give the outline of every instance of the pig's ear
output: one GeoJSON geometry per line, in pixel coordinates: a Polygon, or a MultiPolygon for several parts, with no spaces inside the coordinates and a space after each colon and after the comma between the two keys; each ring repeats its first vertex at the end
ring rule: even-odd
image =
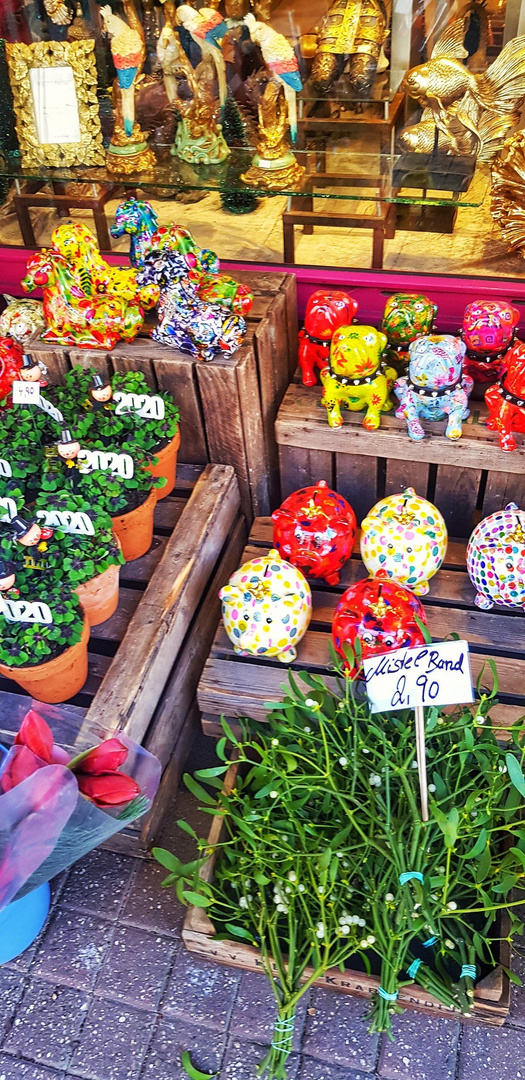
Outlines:
{"type": "Polygon", "coordinates": [[[242,595],[238,587],[234,586],[228,584],[221,589],[219,593],[219,597],[223,603],[237,603],[240,599],[242,595]]]}
{"type": "Polygon", "coordinates": [[[284,521],[291,521],[295,520],[294,515],[287,509],[281,507],[274,511],[271,516],[274,524],[284,521]]]}

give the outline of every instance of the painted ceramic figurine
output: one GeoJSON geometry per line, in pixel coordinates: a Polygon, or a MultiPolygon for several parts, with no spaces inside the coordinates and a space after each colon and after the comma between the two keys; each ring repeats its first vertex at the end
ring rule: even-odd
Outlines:
{"type": "Polygon", "coordinates": [[[210,58],[204,58],[195,69],[188,72],[187,79],[177,83],[176,107],[181,117],[177,127],[171,154],[190,164],[211,165],[220,163],[230,155],[231,151],[224,138],[220,121],[220,109],[215,97],[214,65],[210,58]],[[189,82],[191,95],[189,98],[185,88],[189,82]]]}
{"type": "Polygon", "coordinates": [[[120,101],[116,116],[113,134],[106,156],[107,168],[112,171],[126,173],[146,171],[153,168],[157,160],[152,150],[148,149],[145,135],[136,121],[135,112],[135,91],[136,79],[143,66],[145,58],[145,42],[143,29],[137,18],[135,26],[131,26],[113,12],[109,4],[100,8],[104,29],[110,39],[110,47],[116,71],[120,101]]]}
{"type": "Polygon", "coordinates": [[[297,135],[297,112],[296,95],[302,88],[302,82],[299,71],[299,67],[295,52],[288,39],[264,22],[259,22],[252,13],[248,13],[243,20],[248,29],[251,39],[260,49],[265,63],[275,81],[283,87],[285,97],[288,108],[288,112],[292,142],[296,143],[297,135]]]}
{"type": "Polygon", "coordinates": [[[466,345],[466,353],[462,369],[478,383],[493,383],[502,376],[506,365],[505,358],[514,340],[517,326],[520,318],[520,313],[512,304],[501,301],[478,300],[471,303],[465,308],[461,336],[466,345]]]}
{"type": "Polygon", "coordinates": [[[158,301],[159,293],[155,286],[139,286],[137,282],[137,272],[134,267],[112,266],[102,256],[95,236],[87,227],[79,222],[70,221],[59,226],[54,230],[51,237],[53,248],[67,260],[71,271],[77,279],[78,287],[88,296],[99,296],[106,293],[109,298],[121,299],[128,303],[138,304],[145,310],[152,308],[158,301]]]}
{"type": "Polygon", "coordinates": [[[412,341],[431,333],[438,308],[423,294],[397,293],[389,297],[386,302],[381,326],[381,330],[386,334],[388,342],[388,361],[398,369],[399,376],[405,374],[409,359],[408,348],[412,341]]]}
{"type": "Polygon", "coordinates": [[[195,295],[201,300],[210,304],[217,304],[230,309],[236,314],[247,315],[253,306],[253,293],[246,287],[227,275],[219,273],[204,273],[196,269],[201,260],[191,252],[183,255],[166,247],[156,251],[152,250],[146,256],[143,267],[138,276],[139,284],[156,283],[161,291],[173,290],[185,275],[190,279],[195,295]]]}
{"type": "Polygon", "coordinates": [[[0,557],[0,592],[7,592],[15,586],[16,574],[16,566],[13,562],[2,557],[0,557]]]}
{"type": "Polygon", "coordinates": [[[415,615],[425,625],[426,619],[424,608],[414,593],[403,585],[380,576],[358,581],[344,592],[336,607],[332,627],[332,638],[335,649],[345,662],[345,666],[352,678],[358,673],[358,666],[345,654],[345,645],[355,650],[355,642],[359,641],[363,659],[401,648],[424,644],[424,635],[415,620],[415,615]]]}
{"type": "Polygon", "coordinates": [[[222,616],[226,632],[234,645],[234,651],[242,655],[262,655],[276,658],[286,664],[297,658],[297,646],[305,634],[311,619],[312,607],[310,587],[301,571],[282,559],[277,550],[272,549],[269,553],[246,563],[232,575],[228,583],[219,593],[222,604],[222,616]]]}
{"type": "Polygon", "coordinates": [[[249,187],[265,191],[301,190],[306,171],[305,166],[299,163],[289,144],[289,116],[284,89],[281,83],[270,80],[267,84],[258,104],[258,134],[256,150],[250,166],[245,172],[241,173],[241,180],[249,187]]]}
{"type": "Polygon", "coordinates": [[[212,8],[202,7],[197,11],[189,4],[184,3],[177,7],[176,16],[177,22],[185,28],[199,47],[204,57],[209,57],[213,62],[216,71],[219,90],[219,96],[221,107],[225,104],[227,95],[226,72],[221,43],[228,29],[226,22],[220,14],[212,8]]]}
{"type": "Polygon", "coordinates": [[[150,203],[146,201],[130,198],[119,204],[115,212],[115,222],[110,228],[111,237],[120,238],[126,234],[130,236],[129,260],[132,266],[138,269],[142,268],[151,237],[155,233],[158,223],[157,215],[150,203]]]}
{"type": "Polygon", "coordinates": [[[354,411],[367,410],[362,426],[372,431],[379,427],[381,412],[390,411],[394,406],[388,394],[394,383],[397,372],[383,362],[382,355],[387,342],[386,335],[370,326],[353,325],[342,327],[335,331],[331,342],[329,365],[320,371],[323,388],[322,403],[326,406],[328,422],[331,427],[336,428],[342,425],[341,407],[354,411]]]}
{"type": "Polygon", "coordinates": [[[213,360],[215,354],[230,355],[242,344],[246,329],[244,317],[234,314],[225,307],[218,304],[208,304],[195,297],[194,301],[182,299],[176,290],[163,295],[159,304],[159,323],[152,333],[153,339],[162,343],[192,354],[205,361],[213,360]]]}
{"type": "Polygon", "coordinates": [[[488,516],[477,525],[470,538],[467,548],[467,568],[469,576],[476,590],[475,605],[484,610],[490,610],[495,604],[500,605],[525,608],[525,513],[514,503],[509,503],[504,509],[488,516]]]}
{"type": "Polygon", "coordinates": [[[412,342],[409,348],[409,374],[396,380],[395,393],[401,403],[396,411],[396,417],[406,419],[409,437],[415,441],[426,437],[420,419],[434,421],[447,419],[446,437],[454,440],[461,437],[463,420],[469,415],[468,399],[473,387],[473,378],[462,373],[462,366],[466,345],[458,338],[448,335],[429,335],[412,342]]]}
{"type": "Polygon", "coordinates": [[[302,383],[307,386],[316,386],[316,367],[320,369],[326,366],[330,353],[330,344],[335,330],[351,324],[357,313],[358,303],[345,292],[338,290],[316,290],[308,299],[305,315],[304,326],[299,332],[299,363],[302,374],[302,383]]]}
{"type": "Polygon", "coordinates": [[[413,488],[408,488],[402,494],[387,496],[373,507],[362,522],[360,547],[362,560],[370,575],[383,572],[390,578],[408,587],[417,595],[426,595],[429,590],[429,580],[441,567],[446,553],[448,537],[444,520],[438,509],[424,498],[418,496],[413,488]]]}
{"type": "Polygon", "coordinates": [[[0,337],[0,402],[5,402],[6,406],[11,404],[11,399],[5,401],[11,393],[12,383],[16,380],[20,379],[23,362],[22,351],[19,345],[9,337],[0,337]]]}
{"type": "Polygon", "coordinates": [[[273,543],[280,554],[310,577],[323,579],[330,585],[338,585],[340,578],[339,571],[352,554],[357,530],[356,516],[349,503],[329,487],[326,481],[321,480],[316,485],[300,489],[290,495],[272,515],[273,527],[273,543]]]}
{"type": "Polygon", "coordinates": [[[168,251],[172,251],[184,255],[192,254],[194,261],[189,261],[188,265],[203,273],[217,274],[220,267],[218,256],[212,250],[202,248],[197,244],[189,230],[172,222],[169,226],[161,226],[149,237],[144,246],[145,257],[149,255],[153,256],[168,251]]]}
{"type": "Polygon", "coordinates": [[[5,296],[8,302],[6,307],[0,316],[0,336],[4,338],[10,338],[22,345],[33,334],[45,328],[45,320],[41,301],[25,298],[19,299],[5,296]]]}
{"type": "Polygon", "coordinates": [[[317,47],[312,66],[312,82],[317,92],[326,93],[335,81],[341,76],[347,62],[349,70],[348,78],[351,86],[357,96],[363,97],[370,93],[377,71],[386,69],[388,62],[381,51],[388,34],[389,17],[383,0],[332,0],[317,35],[317,47]]]}
{"type": "Polygon", "coordinates": [[[525,433],[525,344],[517,341],[505,356],[506,369],[500,381],[486,390],[484,398],[489,410],[488,429],[499,432],[499,443],[502,450],[511,451],[516,450],[516,442],[512,432],[525,433]]]}

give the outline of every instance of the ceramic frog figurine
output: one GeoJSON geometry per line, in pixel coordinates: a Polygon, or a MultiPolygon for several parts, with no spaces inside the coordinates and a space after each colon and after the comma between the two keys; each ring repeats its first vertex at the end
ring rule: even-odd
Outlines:
{"type": "Polygon", "coordinates": [[[370,326],[362,325],[340,327],[333,335],[330,351],[329,363],[320,373],[323,390],[322,402],[327,410],[328,423],[333,429],[342,426],[341,407],[354,411],[367,410],[362,426],[372,431],[379,427],[381,412],[390,411],[394,406],[388,394],[396,379],[396,371],[384,363],[382,355],[387,343],[386,335],[370,326]]]}
{"type": "Polygon", "coordinates": [[[417,595],[426,595],[429,590],[429,580],[441,566],[446,552],[448,536],[444,520],[438,509],[425,499],[418,496],[412,487],[399,494],[387,496],[373,507],[362,522],[361,530],[361,556],[368,571],[372,576],[382,571],[389,577],[409,587],[417,595]]]}
{"type": "Polygon", "coordinates": [[[271,549],[269,553],[246,563],[233,573],[228,583],[219,593],[222,604],[222,616],[226,632],[234,645],[234,651],[242,655],[262,655],[275,658],[287,664],[296,658],[298,644],[306,632],[312,615],[312,601],[310,588],[302,572],[283,560],[276,549],[271,549]]]}
{"type": "Polygon", "coordinates": [[[426,437],[420,419],[434,421],[447,419],[446,437],[454,440],[460,438],[462,431],[462,422],[469,414],[468,399],[473,387],[473,379],[463,373],[463,362],[466,346],[459,338],[448,335],[428,335],[411,343],[409,347],[409,375],[397,379],[394,389],[400,403],[396,411],[396,417],[406,419],[409,437],[415,441],[426,437]]]}

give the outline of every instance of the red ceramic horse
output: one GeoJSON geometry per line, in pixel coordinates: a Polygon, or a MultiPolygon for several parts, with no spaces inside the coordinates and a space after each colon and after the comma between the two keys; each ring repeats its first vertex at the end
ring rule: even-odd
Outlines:
{"type": "Polygon", "coordinates": [[[316,386],[315,367],[322,368],[326,366],[330,352],[330,345],[334,332],[342,326],[351,324],[358,310],[358,303],[343,291],[335,290],[318,290],[309,297],[305,315],[304,328],[299,331],[299,364],[301,368],[303,385],[316,386]]]}
{"type": "Polygon", "coordinates": [[[488,388],[484,395],[489,411],[488,428],[499,433],[500,448],[505,451],[512,451],[516,449],[516,442],[511,431],[525,433],[525,343],[517,342],[506,355],[505,360],[506,370],[498,383],[488,388]]]}

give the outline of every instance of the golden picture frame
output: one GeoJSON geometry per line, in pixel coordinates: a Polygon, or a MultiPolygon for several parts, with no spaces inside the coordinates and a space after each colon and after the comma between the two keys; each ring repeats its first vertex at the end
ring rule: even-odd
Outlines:
{"type": "Polygon", "coordinates": [[[95,41],[89,39],[71,42],[49,41],[30,44],[6,43],[6,53],[16,121],[16,130],[19,142],[22,167],[32,169],[47,167],[53,168],[104,164],[105,156],[98,107],[95,41]]]}

